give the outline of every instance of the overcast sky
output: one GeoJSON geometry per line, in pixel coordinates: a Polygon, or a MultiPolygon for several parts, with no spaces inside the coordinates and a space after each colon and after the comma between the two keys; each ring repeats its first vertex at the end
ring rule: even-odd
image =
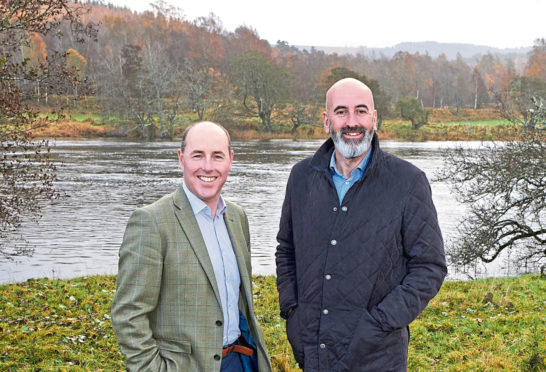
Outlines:
{"type": "MultiPolygon", "coordinates": [[[[504,48],[532,46],[535,39],[546,37],[546,0],[372,0],[339,0],[335,1],[315,0],[271,0],[267,1],[251,0],[169,0],[165,2],[180,8],[188,21],[212,12],[219,17],[225,30],[232,31],[241,24],[254,28],[261,38],[268,40],[273,46],[279,40],[287,41],[291,45],[322,46],[350,46],[389,47],[401,42],[430,41],[473,44],[504,48]]],[[[137,11],[151,10],[150,4],[154,0],[104,0],[104,2],[124,6],[137,11]]]]}

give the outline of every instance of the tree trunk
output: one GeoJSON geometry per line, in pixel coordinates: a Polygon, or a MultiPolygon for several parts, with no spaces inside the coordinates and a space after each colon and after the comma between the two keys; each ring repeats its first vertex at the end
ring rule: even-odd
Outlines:
{"type": "Polygon", "coordinates": [[[259,112],[259,117],[261,118],[264,131],[266,132],[270,132],[272,131],[271,124],[271,110],[264,110],[259,112]]]}

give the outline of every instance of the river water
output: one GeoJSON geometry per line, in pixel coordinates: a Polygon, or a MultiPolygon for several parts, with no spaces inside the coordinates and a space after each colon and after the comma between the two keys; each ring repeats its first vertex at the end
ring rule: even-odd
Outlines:
{"type": "MultiPolygon", "coordinates": [[[[125,226],[130,214],[135,208],[152,202],[175,189],[182,182],[176,152],[179,142],[132,142],[102,139],[98,140],[58,140],[53,142],[52,154],[58,165],[58,188],[65,196],[48,204],[39,223],[26,221],[19,232],[24,240],[12,239],[11,251],[23,246],[33,248],[32,256],[0,257],[0,283],[17,282],[36,277],[63,278],[99,274],[115,274],[117,270],[117,257],[125,226]]],[[[252,258],[253,272],[260,274],[275,274],[274,256],[277,231],[286,182],[292,165],[297,161],[313,154],[323,141],[268,140],[263,141],[233,142],[235,156],[232,170],[223,191],[224,197],[245,207],[249,218],[252,241],[252,258]]],[[[446,148],[456,146],[455,142],[428,142],[420,143],[381,141],[382,149],[410,161],[423,170],[431,181],[436,171],[443,167],[441,155],[446,148]]],[[[430,182],[444,240],[448,241],[456,238],[456,226],[465,209],[457,202],[445,183],[430,182]]],[[[483,268],[482,276],[508,275],[510,268],[500,263],[483,268]]],[[[465,142],[463,146],[481,146],[475,142],[465,142]]],[[[455,270],[450,270],[449,278],[456,278],[455,270]]]]}

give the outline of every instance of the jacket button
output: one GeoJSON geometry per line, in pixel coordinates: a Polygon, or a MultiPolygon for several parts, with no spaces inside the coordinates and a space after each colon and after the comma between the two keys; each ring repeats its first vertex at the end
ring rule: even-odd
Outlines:
{"type": "Polygon", "coordinates": [[[338,243],[337,242],[336,240],[331,240],[331,245],[334,246],[338,243]]]}
{"type": "Polygon", "coordinates": [[[326,280],[330,280],[331,279],[331,275],[330,274],[326,274],[325,277],[326,280]]]}
{"type": "Polygon", "coordinates": [[[327,346],[323,343],[322,343],[319,345],[321,349],[325,349],[326,347],[327,346]]]}
{"type": "Polygon", "coordinates": [[[337,207],[333,207],[333,211],[336,212],[337,212],[338,208],[337,207]]]}
{"type": "Polygon", "coordinates": [[[216,323],[217,326],[222,326],[223,324],[221,320],[217,320],[216,323]]]}
{"type": "Polygon", "coordinates": [[[220,355],[216,354],[215,353],[214,358],[217,362],[218,361],[222,359],[221,358],[220,355]]]}
{"type": "Polygon", "coordinates": [[[341,208],[343,212],[346,212],[348,208],[346,207],[348,206],[344,206],[341,208]]]}
{"type": "Polygon", "coordinates": [[[330,312],[326,309],[324,309],[323,312],[324,315],[326,315],[330,312]]]}

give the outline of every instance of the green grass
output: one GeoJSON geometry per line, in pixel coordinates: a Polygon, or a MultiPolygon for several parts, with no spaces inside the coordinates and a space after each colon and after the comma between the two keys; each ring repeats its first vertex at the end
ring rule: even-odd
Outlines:
{"type": "Polygon", "coordinates": [[[95,114],[70,114],[69,117],[70,119],[81,122],[89,119],[95,121],[101,121],[105,119],[111,119],[111,117],[109,118],[104,118],[103,116],[95,114]]]}
{"type": "Polygon", "coordinates": [[[476,121],[438,122],[426,124],[416,130],[412,129],[410,121],[386,121],[383,125],[379,134],[380,138],[385,139],[412,141],[425,141],[429,140],[440,141],[448,140],[453,141],[484,140],[511,140],[519,137],[520,126],[515,125],[503,120],[480,120],[476,121]]]}
{"type": "Polygon", "coordinates": [[[446,126],[455,125],[460,125],[467,126],[465,125],[476,126],[485,126],[490,127],[502,125],[511,125],[511,123],[507,120],[476,120],[472,121],[458,121],[444,122],[438,123],[446,126]]]}
{"type": "MultiPolygon", "coordinates": [[[[546,371],[546,279],[536,274],[510,278],[497,278],[473,281],[446,282],[438,295],[412,324],[408,366],[409,371],[546,371]]],[[[0,371],[68,371],[123,370],[123,357],[118,348],[111,326],[109,312],[115,289],[115,276],[93,276],[68,280],[52,280],[42,279],[0,286],[0,371]]],[[[274,277],[255,276],[254,281],[256,312],[263,329],[274,369],[280,371],[295,371],[295,364],[284,331],[284,321],[280,318],[274,277]]]]}

